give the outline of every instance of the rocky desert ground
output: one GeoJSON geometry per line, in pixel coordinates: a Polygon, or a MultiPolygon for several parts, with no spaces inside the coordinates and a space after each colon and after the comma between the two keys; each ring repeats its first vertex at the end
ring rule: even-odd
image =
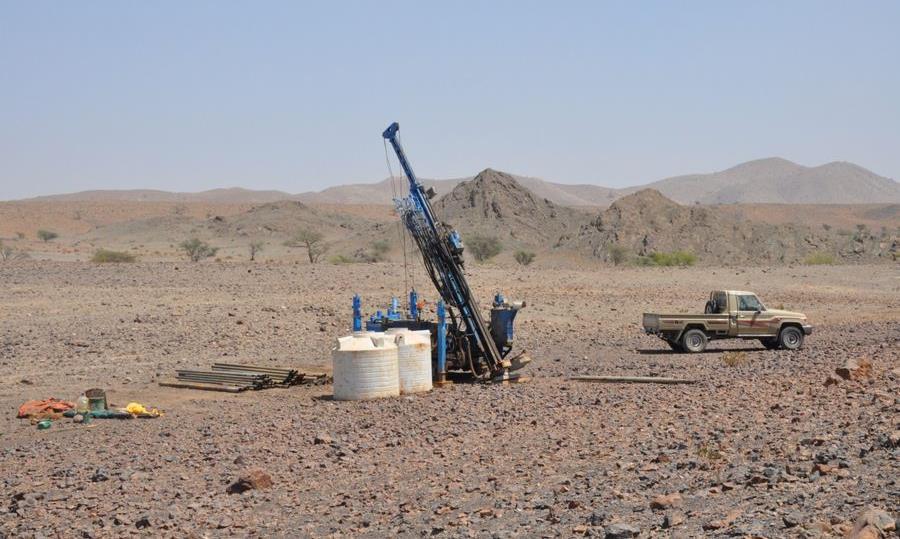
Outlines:
{"type": "MultiPolygon", "coordinates": [[[[97,265],[82,261],[16,260],[0,264],[0,493],[0,537],[436,536],[765,537],[838,537],[852,533],[862,513],[867,538],[893,534],[900,505],[900,274],[896,264],[677,268],[591,266],[566,268],[514,267],[499,263],[471,266],[471,283],[484,303],[497,288],[529,304],[517,321],[519,345],[531,351],[530,382],[514,385],[456,384],[411,397],[366,402],[333,402],[329,385],[228,394],[159,387],[156,383],[182,366],[206,367],[218,360],[329,369],[331,342],[350,328],[350,296],[360,293],[366,312],[382,306],[403,287],[402,267],[395,263],[316,265],[287,260],[250,262],[204,260],[97,265]],[[673,354],[661,340],[640,333],[641,312],[701,310],[710,288],[752,289],[770,304],[807,312],[816,328],[801,352],[768,351],[754,341],[715,343],[702,355],[673,354]],[[14,415],[23,400],[53,397],[73,400],[88,387],[103,387],[114,405],[137,401],[166,411],[157,419],[100,420],[82,426],[64,418],[45,431],[14,415]],[[589,384],[568,379],[581,374],[665,375],[698,381],[680,386],[589,384]],[[262,478],[244,493],[229,493],[229,487],[242,477],[262,478]],[[850,359],[868,367],[836,375],[850,359]]],[[[418,286],[428,300],[436,299],[419,272],[418,286]]]]}

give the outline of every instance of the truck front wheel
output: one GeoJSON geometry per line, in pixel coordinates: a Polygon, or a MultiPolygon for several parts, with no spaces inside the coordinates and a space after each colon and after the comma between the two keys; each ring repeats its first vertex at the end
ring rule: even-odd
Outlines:
{"type": "Polygon", "coordinates": [[[682,349],[687,352],[692,353],[696,353],[703,352],[706,348],[708,341],[706,334],[702,330],[696,329],[689,329],[683,335],[681,341],[682,349]]]}
{"type": "Polygon", "coordinates": [[[798,328],[794,326],[786,326],[780,332],[778,338],[778,342],[781,348],[787,350],[797,350],[801,348],[803,343],[804,337],[803,332],[798,328]]]}
{"type": "Polygon", "coordinates": [[[773,337],[769,338],[765,338],[759,339],[764,347],[769,350],[775,350],[779,348],[779,344],[778,338],[773,337]]]}

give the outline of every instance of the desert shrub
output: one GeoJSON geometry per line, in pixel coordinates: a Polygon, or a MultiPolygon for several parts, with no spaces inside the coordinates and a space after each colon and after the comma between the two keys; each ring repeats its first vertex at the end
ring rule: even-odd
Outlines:
{"type": "Polygon", "coordinates": [[[337,265],[348,264],[358,262],[358,260],[348,256],[341,254],[337,254],[329,258],[329,262],[337,265]]]}
{"type": "Polygon", "coordinates": [[[263,251],[264,247],[264,243],[261,241],[252,241],[248,247],[251,261],[255,261],[255,258],[257,254],[263,251]]]}
{"type": "Polygon", "coordinates": [[[717,461],[723,459],[724,455],[719,447],[711,442],[707,442],[697,449],[697,454],[699,458],[709,461],[717,461]]]}
{"type": "Polygon", "coordinates": [[[58,233],[48,230],[42,229],[37,231],[37,235],[42,241],[47,242],[52,240],[58,238],[58,233]]]}
{"type": "Polygon", "coordinates": [[[535,260],[536,254],[532,252],[521,250],[517,250],[514,255],[516,262],[523,266],[528,266],[535,260]]]}
{"type": "Polygon", "coordinates": [[[614,265],[618,266],[626,261],[628,256],[628,251],[626,247],[617,244],[609,245],[607,250],[609,254],[610,261],[612,261],[614,265]]]}
{"type": "Polygon", "coordinates": [[[292,238],[285,242],[285,245],[291,247],[302,247],[306,248],[309,261],[312,264],[317,263],[323,254],[328,250],[328,246],[324,242],[324,237],[322,233],[311,229],[301,229],[296,232],[292,238]]]}
{"type": "Polygon", "coordinates": [[[18,239],[25,239],[26,236],[25,233],[21,232],[16,232],[16,235],[18,239]]]}
{"type": "Polygon", "coordinates": [[[638,266],[654,266],[656,265],[654,261],[651,257],[647,256],[637,256],[634,260],[634,264],[638,266]]]}
{"type": "Polygon", "coordinates": [[[136,256],[130,253],[103,249],[97,249],[91,259],[91,261],[95,263],[130,263],[135,262],[136,256]]]}
{"type": "Polygon", "coordinates": [[[0,261],[20,260],[29,258],[29,252],[22,250],[18,250],[10,246],[4,244],[2,240],[0,240],[0,261]]]}
{"type": "Polygon", "coordinates": [[[829,253],[824,252],[820,251],[815,252],[810,254],[804,259],[804,264],[809,265],[831,265],[835,263],[834,256],[829,253]]]}
{"type": "Polygon", "coordinates": [[[730,367],[734,367],[742,365],[748,362],[749,359],[746,353],[742,351],[728,351],[723,354],[722,359],[724,364],[730,367]]]}
{"type": "Polygon", "coordinates": [[[466,239],[466,245],[476,260],[480,262],[485,261],[499,254],[502,250],[502,244],[498,238],[493,236],[488,236],[474,235],[466,239]]]}
{"type": "Polygon", "coordinates": [[[197,238],[191,238],[193,239],[186,240],[179,244],[179,248],[185,252],[192,262],[197,262],[202,259],[215,256],[218,251],[218,248],[213,247],[197,238]]]}

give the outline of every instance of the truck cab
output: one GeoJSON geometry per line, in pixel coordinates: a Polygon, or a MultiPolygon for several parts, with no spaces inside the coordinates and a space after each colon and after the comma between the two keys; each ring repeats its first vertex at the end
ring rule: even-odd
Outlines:
{"type": "Polygon", "coordinates": [[[657,335],[668,343],[673,350],[688,352],[703,352],[710,340],[728,338],[757,339],[768,349],[798,350],[802,347],[805,336],[812,334],[812,327],[803,313],[767,308],[754,292],[736,290],[717,290],[711,292],[703,314],[666,314],[644,313],[643,324],[646,333],[657,335]]]}

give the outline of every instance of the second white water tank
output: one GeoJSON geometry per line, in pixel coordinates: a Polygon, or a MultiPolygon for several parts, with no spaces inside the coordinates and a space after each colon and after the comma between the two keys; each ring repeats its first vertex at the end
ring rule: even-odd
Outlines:
{"type": "Polygon", "coordinates": [[[383,333],[358,332],[348,336],[339,338],[332,352],[333,368],[333,391],[335,400],[365,400],[396,396],[400,393],[398,358],[398,349],[393,335],[388,336],[383,333]]]}
{"type": "Polygon", "coordinates": [[[431,391],[432,386],[431,336],[428,330],[412,331],[406,328],[391,328],[385,333],[395,336],[398,352],[398,362],[400,389],[401,394],[408,394],[431,391]]]}

